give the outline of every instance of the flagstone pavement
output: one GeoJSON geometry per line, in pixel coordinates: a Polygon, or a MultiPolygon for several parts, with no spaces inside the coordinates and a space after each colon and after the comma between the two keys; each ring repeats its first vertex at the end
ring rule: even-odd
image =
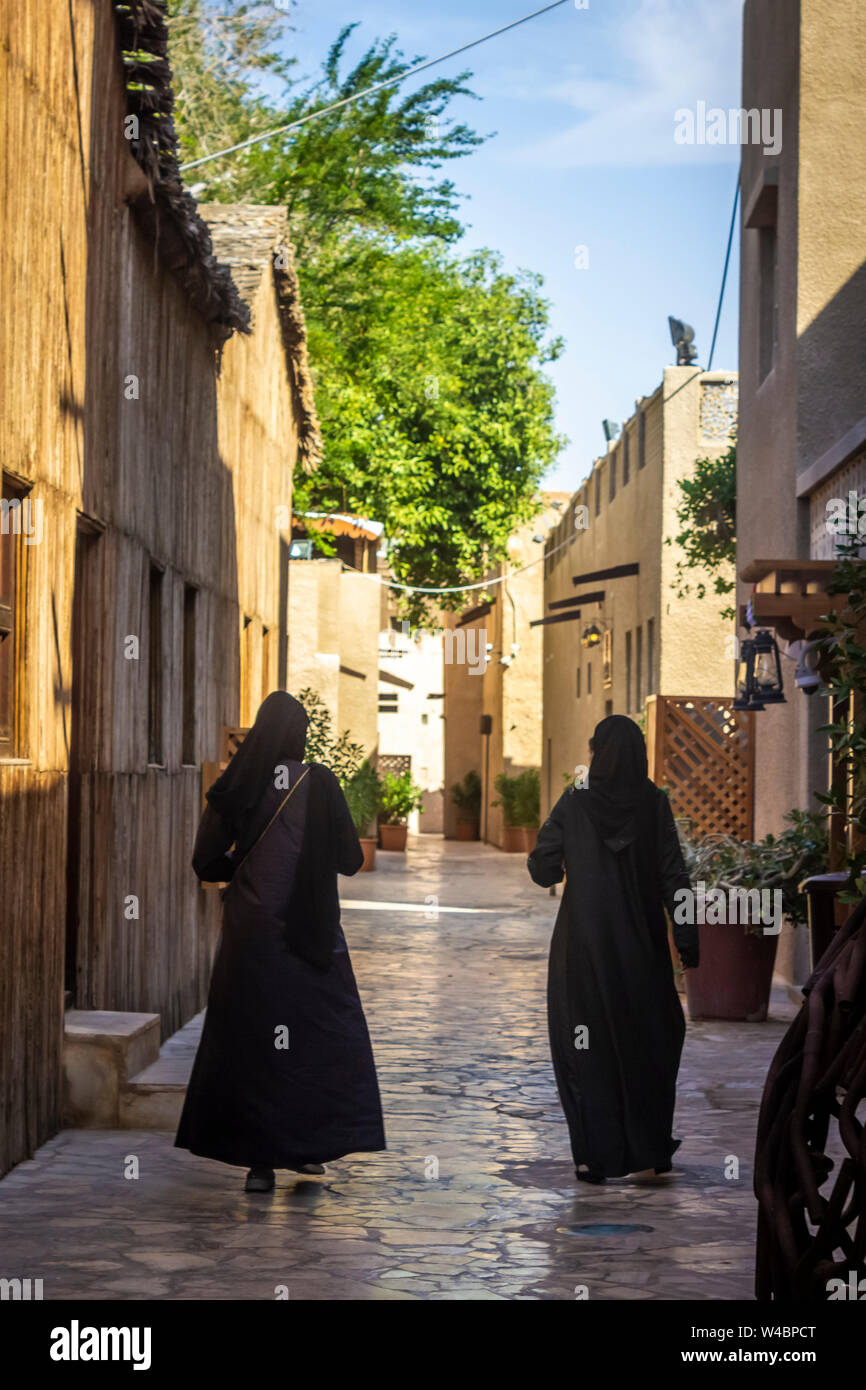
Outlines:
{"type": "Polygon", "coordinates": [[[751,1187],[753,1139],[763,1076],[794,1007],[783,990],[775,990],[767,1024],[689,1023],[674,1132],[684,1139],[672,1178],[613,1181],[598,1189],[575,1184],[548,1053],[544,996],[547,948],[558,900],[530,883],[522,856],[422,835],[411,839],[408,855],[378,853],[376,872],[341,881],[344,925],[369,1022],[382,1090],[389,1151],[334,1162],[323,1179],[280,1173],[272,1195],[244,1195],[243,1172],[174,1149],[172,1134],[131,1131],[64,1131],[0,1182],[0,1276],[42,1278],[45,1298],[123,1299],[512,1300],[751,1298],[755,1209],[751,1187]]]}

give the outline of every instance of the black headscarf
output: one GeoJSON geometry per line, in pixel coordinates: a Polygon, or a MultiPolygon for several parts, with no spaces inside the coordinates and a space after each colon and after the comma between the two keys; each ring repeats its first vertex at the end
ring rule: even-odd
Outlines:
{"type": "Polygon", "coordinates": [[[617,848],[634,839],[641,829],[638,823],[639,814],[652,792],[653,786],[648,777],[648,764],[645,740],[638,725],[627,716],[613,715],[604,719],[597,725],[592,738],[592,758],[589,769],[587,806],[591,818],[602,839],[617,848]]]}
{"type": "Polygon", "coordinates": [[[277,769],[283,762],[303,760],[309,718],[301,703],[285,691],[275,691],[268,695],[259,707],[254,724],[224,771],[206,794],[210,805],[237,828],[258,808],[269,784],[273,784],[277,769]]]}

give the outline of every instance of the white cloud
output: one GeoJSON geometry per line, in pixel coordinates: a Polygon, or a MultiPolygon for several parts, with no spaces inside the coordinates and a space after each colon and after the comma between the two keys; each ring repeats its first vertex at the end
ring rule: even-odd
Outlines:
{"type": "Polygon", "coordinates": [[[609,13],[603,30],[587,28],[583,40],[576,24],[578,61],[565,64],[561,76],[527,72],[514,76],[511,99],[560,103],[575,112],[575,119],[564,118],[559,131],[528,141],[507,152],[507,163],[561,169],[605,165],[636,166],[736,160],[738,152],[729,146],[684,146],[674,143],[675,111],[695,107],[698,101],[727,110],[740,105],[741,0],[714,0],[710,5],[692,0],[641,0],[630,13],[623,7],[609,13]]]}

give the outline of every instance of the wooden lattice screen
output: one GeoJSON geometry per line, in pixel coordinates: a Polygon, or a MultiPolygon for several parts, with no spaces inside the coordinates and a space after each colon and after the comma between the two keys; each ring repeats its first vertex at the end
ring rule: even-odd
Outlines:
{"type": "Polygon", "coordinates": [[[754,713],[733,710],[731,698],[652,696],[647,703],[647,737],[651,778],[668,791],[675,817],[690,819],[693,839],[714,832],[728,833],[744,840],[753,838],[754,784],[754,713]]]}
{"type": "Polygon", "coordinates": [[[381,778],[389,773],[399,775],[411,771],[412,755],[387,754],[379,752],[377,763],[377,769],[381,778]]]}

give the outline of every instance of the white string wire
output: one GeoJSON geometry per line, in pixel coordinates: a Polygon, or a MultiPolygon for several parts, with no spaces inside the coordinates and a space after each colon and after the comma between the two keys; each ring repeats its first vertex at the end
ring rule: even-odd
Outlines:
{"type": "Polygon", "coordinates": [[[214,160],[233,154],[274,137],[297,129],[311,120],[342,108],[361,98],[399,83],[414,75],[471,49],[499,35],[523,24],[563,4],[567,0],[556,0],[546,5],[473,41],[431,60],[423,62],[395,76],[377,83],[362,91],[312,112],[293,122],[255,135],[235,145],[180,165],[178,170],[182,173],[214,160]]]}
{"type": "Polygon", "coordinates": [[[485,590],[519,575],[548,559],[571,542],[574,537],[570,536],[550,551],[524,566],[492,579],[471,584],[439,587],[415,586],[385,579],[377,574],[358,572],[361,576],[390,588],[396,588],[408,593],[439,594],[485,590]]]}

